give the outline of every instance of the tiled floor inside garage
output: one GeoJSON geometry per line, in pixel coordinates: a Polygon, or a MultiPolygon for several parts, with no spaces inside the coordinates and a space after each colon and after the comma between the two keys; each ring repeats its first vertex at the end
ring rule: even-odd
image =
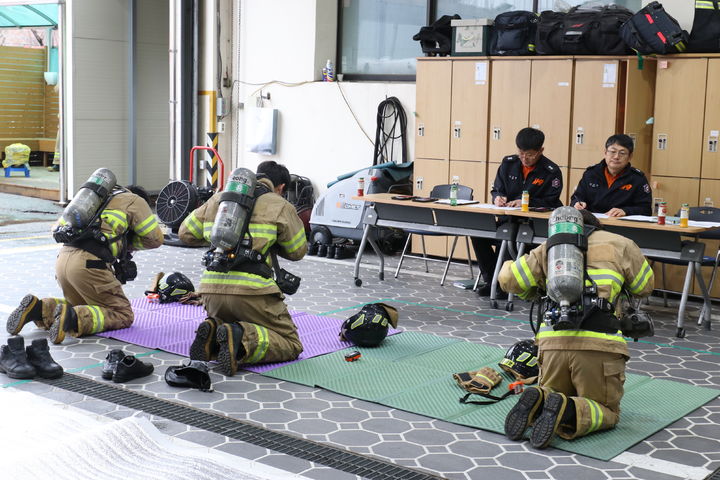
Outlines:
{"type": "MultiPolygon", "coordinates": [[[[166,367],[180,364],[182,357],[94,336],[67,340],[61,345],[52,347],[51,354],[69,373],[94,382],[104,382],[100,376],[102,362],[110,348],[123,348],[126,352],[140,354],[156,368],[151,376],[121,385],[126,389],[238,419],[264,428],[375,458],[439,477],[455,479],[702,479],[720,467],[720,399],[714,400],[633,447],[612,461],[604,462],[550,448],[543,451],[533,450],[528,444],[509,441],[504,436],[449,423],[312,388],[242,371],[230,379],[213,370],[213,393],[170,388],[162,379],[166,367]]],[[[363,286],[353,286],[351,261],[309,257],[286,268],[304,279],[299,293],[287,299],[291,309],[313,313],[347,316],[361,304],[383,298],[396,300],[402,329],[452,337],[504,348],[532,334],[526,322],[530,305],[516,300],[513,312],[492,309],[488,299],[451,285],[439,286],[440,266],[435,264],[430,274],[425,274],[418,261],[410,261],[397,280],[392,277],[394,259],[389,260],[384,281],[379,281],[372,256],[361,270],[363,286]]],[[[661,300],[654,297],[651,301],[657,334],[645,342],[631,344],[630,372],[720,389],[720,337],[717,330],[705,331],[689,319],[686,339],[676,339],[674,310],[661,308],[661,300]]],[[[225,436],[37,381],[15,382],[0,373],[0,386],[26,391],[115,419],[144,414],[164,433],[311,478],[337,479],[358,477],[326,465],[225,436]]],[[[54,261],[57,249],[49,234],[49,222],[39,222],[0,226],[0,270],[4,284],[0,290],[0,322],[4,319],[28,291],[40,296],[61,296],[54,279],[54,261]]],[[[182,271],[195,281],[199,280],[201,250],[163,246],[157,250],[138,253],[139,279],[125,286],[129,298],[141,297],[155,272],[182,271]]],[[[47,334],[29,325],[22,333],[28,342],[47,334]]],[[[467,277],[467,268],[455,267],[450,272],[467,277]]],[[[8,334],[1,328],[0,342],[4,343],[8,334]]]]}

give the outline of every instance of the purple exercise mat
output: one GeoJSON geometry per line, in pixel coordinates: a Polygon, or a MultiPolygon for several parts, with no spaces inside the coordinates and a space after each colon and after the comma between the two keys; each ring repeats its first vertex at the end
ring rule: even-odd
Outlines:
{"type": "MultiPolygon", "coordinates": [[[[190,345],[194,339],[196,327],[206,316],[204,308],[199,306],[183,305],[175,303],[162,304],[150,302],[144,297],[130,301],[136,317],[133,324],[128,328],[100,333],[99,336],[116,339],[148,348],[158,349],[188,357],[190,345]]],[[[304,359],[332,352],[352,346],[350,342],[340,341],[338,337],[339,331],[344,319],[317,315],[296,311],[289,311],[297,328],[304,350],[296,360],[277,363],[253,365],[241,365],[243,369],[258,373],[264,372],[304,359]]],[[[390,328],[388,335],[399,333],[399,330],[390,328]]]]}

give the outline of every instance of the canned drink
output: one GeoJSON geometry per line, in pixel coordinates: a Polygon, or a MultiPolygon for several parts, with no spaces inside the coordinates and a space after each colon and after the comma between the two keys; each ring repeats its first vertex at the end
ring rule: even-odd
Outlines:
{"type": "Polygon", "coordinates": [[[365,186],[364,177],[359,177],[358,180],[358,187],[357,192],[358,190],[358,196],[364,196],[364,192],[365,186]]]}

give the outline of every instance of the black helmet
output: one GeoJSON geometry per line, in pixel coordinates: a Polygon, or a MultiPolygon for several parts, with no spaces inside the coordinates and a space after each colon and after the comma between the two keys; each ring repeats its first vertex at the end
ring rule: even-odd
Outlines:
{"type": "Polygon", "coordinates": [[[188,277],[179,272],[174,272],[160,282],[157,292],[159,296],[160,303],[164,303],[177,302],[183,296],[190,292],[195,291],[194,286],[188,277]]]}
{"type": "Polygon", "coordinates": [[[365,347],[374,347],[379,345],[387,335],[388,331],[388,325],[391,321],[387,310],[382,306],[378,304],[369,304],[362,307],[360,312],[348,318],[341,326],[340,339],[349,341],[358,346],[365,347]]]}
{"type": "Polygon", "coordinates": [[[521,380],[539,375],[539,370],[537,358],[538,353],[538,349],[533,340],[524,340],[516,343],[509,348],[504,357],[498,364],[502,369],[511,374],[517,379],[521,380]]]}

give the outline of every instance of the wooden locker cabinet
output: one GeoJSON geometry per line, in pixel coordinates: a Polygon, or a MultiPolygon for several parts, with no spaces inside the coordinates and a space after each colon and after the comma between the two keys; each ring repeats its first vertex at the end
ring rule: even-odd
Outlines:
{"type": "Polygon", "coordinates": [[[576,58],[573,91],[570,166],[574,168],[584,168],[596,164],[602,160],[606,141],[609,136],[623,131],[635,139],[636,146],[632,162],[634,166],[648,173],[650,162],[650,153],[648,149],[652,127],[646,123],[653,115],[653,94],[656,64],[651,59],[646,59],[642,70],[638,70],[637,58],[626,58],[597,57],[585,59],[576,58]]]}
{"type": "Polygon", "coordinates": [[[569,173],[567,180],[567,186],[568,196],[566,205],[572,206],[571,199],[572,195],[580,181],[586,169],[570,168],[569,173]]]}
{"type": "Polygon", "coordinates": [[[498,170],[500,166],[500,162],[489,162],[488,164],[486,182],[487,187],[486,194],[486,203],[493,203],[491,193],[492,187],[498,170]]]}
{"type": "Polygon", "coordinates": [[[516,153],[515,136],[520,129],[528,126],[529,105],[530,97],[531,61],[526,60],[494,58],[492,63],[488,151],[488,158],[490,162],[500,162],[505,155],[516,153]]]}
{"type": "Polygon", "coordinates": [[[650,181],[653,198],[662,198],[667,204],[667,211],[668,215],[673,216],[677,215],[683,203],[688,203],[691,207],[698,204],[700,185],[700,179],[694,178],[662,177],[664,176],[653,175],[650,181]]]}
{"type": "Polygon", "coordinates": [[[417,61],[415,137],[415,152],[416,158],[449,159],[449,147],[452,74],[452,62],[445,59],[422,58],[417,61]]]}
{"type": "MultiPolygon", "coordinates": [[[[544,154],[548,158],[561,167],[569,165],[569,153],[573,74],[573,60],[569,58],[548,60],[542,59],[532,60],[529,108],[529,126],[543,131],[545,135],[544,154]]],[[[513,148],[505,154],[514,153],[517,148],[513,148]]]]}
{"type": "MultiPolygon", "coordinates": [[[[705,111],[703,135],[702,158],[702,167],[701,174],[702,178],[716,179],[720,179],[720,107],[720,64],[720,59],[716,58],[708,59],[706,92],[705,99],[705,111]]],[[[701,200],[705,197],[701,195],[701,200]]]]}
{"type": "MultiPolygon", "coordinates": [[[[473,199],[477,200],[482,203],[484,200],[486,186],[487,166],[486,162],[450,160],[449,177],[451,180],[453,176],[459,176],[459,184],[468,186],[473,189],[473,199]]],[[[453,258],[460,259],[467,259],[467,252],[466,243],[463,238],[458,238],[458,240],[453,258]]],[[[452,246],[453,239],[449,236],[447,249],[449,253],[452,246]]]]}
{"type": "MultiPolygon", "coordinates": [[[[440,184],[446,183],[447,174],[449,169],[448,160],[432,159],[416,159],[414,162],[413,185],[413,195],[426,197],[429,196],[434,186],[440,184]],[[439,181],[436,179],[444,179],[439,181]]],[[[425,236],[426,254],[436,256],[447,256],[447,236],[425,236]]],[[[412,252],[418,254],[422,254],[422,243],[419,235],[414,235],[412,241],[412,252]]]]}
{"type": "Polygon", "coordinates": [[[490,62],[486,59],[475,59],[471,60],[452,60],[452,80],[450,130],[450,159],[455,160],[478,161],[487,161],[488,107],[490,88],[490,62]]]}
{"type": "Polygon", "coordinates": [[[658,59],[658,63],[655,102],[652,165],[652,175],[700,178],[703,140],[706,82],[708,63],[707,58],[694,58],[690,53],[689,58],[666,58],[658,59]]]}

